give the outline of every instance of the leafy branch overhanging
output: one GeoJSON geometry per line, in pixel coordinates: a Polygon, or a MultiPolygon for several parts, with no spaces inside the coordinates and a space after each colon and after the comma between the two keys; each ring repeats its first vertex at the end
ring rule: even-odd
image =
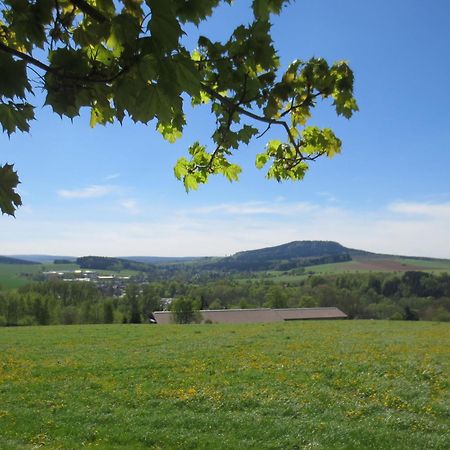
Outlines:
{"type": "MultiPolygon", "coordinates": [[[[225,42],[214,42],[200,35],[196,49],[188,50],[183,43],[183,27],[200,24],[227,0],[186,1],[182,0],[92,0],[2,0],[0,4],[0,124],[8,135],[18,131],[28,131],[30,121],[34,119],[34,107],[28,102],[33,89],[40,88],[46,92],[46,103],[58,114],[73,119],[83,107],[91,110],[91,126],[123,121],[125,117],[147,124],[155,119],[157,130],[171,143],[181,136],[186,121],[183,104],[189,97],[193,106],[209,103],[216,120],[216,126],[211,136],[215,150],[210,151],[197,141],[188,148],[189,157],[180,158],[174,168],[175,176],[183,181],[186,190],[196,189],[199,183],[207,182],[209,175],[221,173],[231,181],[238,179],[241,168],[230,161],[234,151],[254,138],[261,139],[273,125],[284,130],[285,140],[269,140],[263,152],[256,155],[256,167],[268,166],[267,177],[278,180],[301,180],[308,169],[308,163],[324,155],[331,157],[340,152],[341,142],[330,129],[307,125],[318,99],[331,99],[337,114],[348,118],[358,109],[353,94],[353,74],[346,62],[340,61],[330,65],[321,58],[295,61],[279,76],[279,60],[271,38],[270,14],[279,14],[289,0],[252,0],[253,22],[238,26],[225,42]],[[257,126],[264,125],[262,132],[257,126]]],[[[22,201],[16,191],[18,179],[11,164],[5,164],[0,172],[0,206],[2,213],[13,214],[22,201]]]]}

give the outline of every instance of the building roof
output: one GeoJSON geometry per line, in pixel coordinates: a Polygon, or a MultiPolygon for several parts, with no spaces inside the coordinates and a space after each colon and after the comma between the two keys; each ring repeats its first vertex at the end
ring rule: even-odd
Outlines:
{"type": "Polygon", "coordinates": [[[294,308],[276,309],[277,313],[285,320],[291,320],[314,319],[328,319],[343,318],[347,318],[347,315],[339,309],[335,307],[320,307],[318,308],[294,308]]]}
{"type": "MultiPolygon", "coordinates": [[[[209,321],[215,323],[259,323],[292,320],[321,319],[341,319],[348,316],[336,307],[327,307],[325,308],[296,308],[274,309],[263,308],[253,309],[237,309],[215,310],[203,310],[199,311],[202,317],[202,322],[209,321]]],[[[169,311],[157,311],[153,313],[158,324],[167,324],[172,322],[172,313],[169,311]]]]}

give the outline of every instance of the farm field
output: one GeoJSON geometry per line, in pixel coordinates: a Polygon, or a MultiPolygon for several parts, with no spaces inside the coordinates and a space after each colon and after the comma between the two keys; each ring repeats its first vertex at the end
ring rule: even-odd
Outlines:
{"type": "MultiPolygon", "coordinates": [[[[254,272],[257,278],[268,278],[276,282],[297,282],[303,280],[311,275],[319,275],[330,276],[348,273],[380,273],[384,272],[401,274],[407,271],[421,271],[436,274],[445,272],[450,273],[450,260],[436,259],[405,258],[392,256],[393,257],[369,257],[365,256],[363,257],[356,257],[352,260],[343,262],[313,265],[304,267],[304,273],[295,273],[296,269],[289,271],[272,271],[254,272]]],[[[243,277],[237,279],[241,282],[250,281],[255,278],[255,277],[243,277]]]]}
{"type": "Polygon", "coordinates": [[[450,260],[428,259],[401,258],[397,258],[397,261],[403,264],[410,265],[415,265],[420,267],[420,270],[431,272],[450,272],[450,260]]]}
{"type": "Polygon", "coordinates": [[[352,261],[305,267],[305,270],[313,272],[317,274],[329,274],[347,272],[396,272],[415,271],[438,272],[450,271],[450,261],[444,260],[436,260],[432,259],[428,260],[391,257],[393,258],[372,258],[364,257],[362,258],[356,258],[352,261]]]}
{"type": "MultiPolygon", "coordinates": [[[[33,281],[33,276],[46,271],[72,271],[81,268],[76,264],[0,264],[0,285],[8,289],[17,288],[33,281]]],[[[112,271],[110,270],[95,270],[100,274],[109,275],[113,273],[122,276],[132,276],[138,274],[139,272],[131,270],[112,271]]]]}
{"type": "Polygon", "coordinates": [[[250,325],[102,325],[0,328],[0,449],[62,448],[91,447],[109,449],[119,448],[166,449],[331,449],[445,449],[450,447],[449,423],[450,403],[450,325],[445,323],[361,321],[314,321],[250,325]]]}
{"type": "Polygon", "coordinates": [[[4,264],[0,264],[0,285],[6,288],[16,288],[26,284],[32,282],[31,276],[47,271],[54,270],[74,270],[78,268],[78,266],[74,264],[4,264]]]}

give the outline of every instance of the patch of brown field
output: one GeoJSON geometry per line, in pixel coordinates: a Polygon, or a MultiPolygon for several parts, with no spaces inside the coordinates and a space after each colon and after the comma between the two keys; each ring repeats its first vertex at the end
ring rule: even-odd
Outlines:
{"type": "Polygon", "coordinates": [[[352,269],[357,270],[362,270],[385,271],[400,271],[404,272],[414,270],[423,270],[424,267],[416,265],[407,265],[403,263],[394,260],[378,259],[370,259],[364,260],[354,260],[354,264],[352,265],[352,269]]]}

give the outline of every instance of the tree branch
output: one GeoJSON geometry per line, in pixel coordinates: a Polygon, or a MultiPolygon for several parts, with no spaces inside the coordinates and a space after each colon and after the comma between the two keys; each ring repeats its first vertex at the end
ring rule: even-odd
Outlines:
{"type": "Polygon", "coordinates": [[[132,65],[124,67],[119,71],[115,74],[108,78],[92,78],[88,76],[79,76],[61,73],[59,68],[49,66],[33,57],[25,53],[19,51],[13,48],[9,47],[4,44],[0,42],[0,50],[13,55],[19,58],[32,65],[61,78],[65,79],[81,81],[93,83],[110,83],[114,81],[119,77],[128,71],[132,66],[132,65]]]}
{"type": "Polygon", "coordinates": [[[25,53],[19,51],[15,49],[11,48],[0,42],[0,50],[18,57],[23,60],[30,64],[31,64],[41,69],[49,72],[53,72],[55,70],[54,69],[29,55],[25,53]]]}
{"type": "Polygon", "coordinates": [[[256,135],[256,139],[258,139],[262,137],[268,132],[271,127],[271,124],[268,124],[268,125],[264,131],[262,132],[257,136],[256,135]]]}
{"type": "Polygon", "coordinates": [[[73,5],[79,8],[82,12],[96,20],[96,21],[100,23],[104,23],[108,21],[108,18],[105,16],[97,9],[84,0],[69,0],[73,5]]]}
{"type": "Polygon", "coordinates": [[[241,107],[228,98],[223,96],[202,82],[202,89],[212,97],[231,108],[236,107],[235,111],[240,113],[257,121],[266,123],[271,125],[274,124],[279,125],[285,128],[287,134],[290,142],[294,147],[300,156],[303,158],[301,151],[290,130],[288,124],[284,121],[273,119],[258,115],[241,107]]]}
{"type": "Polygon", "coordinates": [[[296,109],[297,109],[303,106],[308,102],[313,100],[323,94],[320,92],[315,93],[317,94],[313,94],[309,93],[305,99],[300,103],[295,105],[292,102],[292,106],[285,111],[280,115],[280,117],[284,117],[285,116],[296,109]]]}

